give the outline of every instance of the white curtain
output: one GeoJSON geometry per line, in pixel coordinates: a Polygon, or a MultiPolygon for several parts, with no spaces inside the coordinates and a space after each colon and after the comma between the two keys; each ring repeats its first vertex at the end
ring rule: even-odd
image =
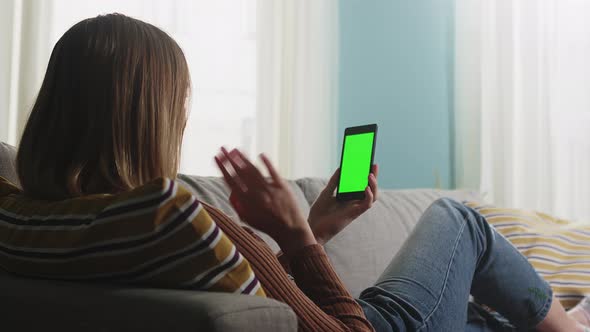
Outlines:
{"type": "Polygon", "coordinates": [[[337,153],[336,148],[337,71],[338,65],[338,0],[258,0],[257,26],[258,58],[257,114],[258,149],[267,153],[276,162],[281,173],[286,177],[293,178],[304,176],[328,176],[334,170],[337,153]]]}
{"type": "Polygon", "coordinates": [[[0,1],[0,71],[3,75],[0,79],[0,141],[15,145],[26,122],[28,115],[45,72],[47,60],[51,51],[47,26],[50,14],[51,0],[42,1],[28,0],[0,1]]]}
{"type": "Polygon", "coordinates": [[[590,2],[577,0],[507,0],[485,1],[458,0],[456,4],[456,73],[456,166],[458,187],[478,188],[487,194],[490,201],[498,205],[536,209],[581,221],[590,221],[590,2]]]}

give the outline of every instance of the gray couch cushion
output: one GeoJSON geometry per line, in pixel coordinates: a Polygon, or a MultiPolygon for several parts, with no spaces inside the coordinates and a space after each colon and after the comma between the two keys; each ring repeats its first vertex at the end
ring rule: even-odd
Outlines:
{"type": "Polygon", "coordinates": [[[145,331],[297,331],[297,317],[287,305],[274,300],[252,296],[208,292],[136,288],[125,286],[92,285],[55,281],[34,280],[0,275],[0,306],[2,331],[145,331]]]}
{"type": "MultiPolygon", "coordinates": [[[[476,192],[459,190],[451,191],[425,189],[415,190],[381,190],[377,201],[370,210],[361,216],[328,243],[324,246],[330,258],[337,273],[354,296],[358,296],[360,292],[374,283],[399,249],[411,231],[426,208],[435,200],[442,197],[448,197],[461,201],[467,200],[479,202],[483,201],[482,197],[476,192]]],[[[296,181],[311,204],[319,194],[326,184],[327,180],[319,179],[304,178],[296,181]]]]}
{"type": "Polygon", "coordinates": [[[16,148],[12,146],[2,142],[0,142],[0,175],[13,183],[18,185],[19,183],[16,171],[16,148]]]}
{"type": "MultiPolygon", "coordinates": [[[[186,188],[192,191],[197,198],[202,201],[218,208],[234,220],[245,226],[246,224],[242,222],[229,202],[229,190],[223,179],[219,177],[205,177],[179,174],[178,179],[184,184],[186,188]]],[[[309,215],[309,204],[304,194],[295,181],[287,181],[294,193],[299,206],[305,216],[309,215]]],[[[267,235],[259,231],[254,230],[275,252],[279,250],[279,247],[274,240],[267,235]]]]}

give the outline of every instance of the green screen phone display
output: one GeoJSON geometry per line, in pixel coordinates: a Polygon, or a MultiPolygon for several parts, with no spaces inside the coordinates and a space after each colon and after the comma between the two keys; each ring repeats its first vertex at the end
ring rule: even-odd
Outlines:
{"type": "Polygon", "coordinates": [[[345,136],[342,159],[340,181],[338,188],[338,193],[343,193],[364,191],[368,184],[368,178],[371,165],[373,143],[375,132],[368,132],[366,133],[355,134],[345,136]]]}

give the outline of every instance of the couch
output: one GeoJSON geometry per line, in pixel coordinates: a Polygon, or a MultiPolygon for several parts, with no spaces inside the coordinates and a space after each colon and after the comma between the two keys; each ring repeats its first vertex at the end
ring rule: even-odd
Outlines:
{"type": "MultiPolygon", "coordinates": [[[[0,325],[4,331],[162,331],[297,331],[297,320],[292,310],[286,305],[274,300],[251,296],[209,292],[141,288],[118,285],[76,283],[51,280],[37,280],[11,275],[0,268],[0,325]]],[[[460,190],[452,191],[425,189],[410,190],[381,190],[379,199],[372,208],[324,246],[335,269],[354,297],[374,282],[398,250],[424,210],[435,200],[441,197],[450,197],[458,200],[483,201],[477,192],[460,190]]],[[[228,202],[228,191],[221,178],[180,175],[179,180],[201,200],[218,207],[239,222],[237,217],[228,202]]],[[[294,191],[301,209],[306,212],[326,183],[326,179],[303,178],[289,182],[294,191]]],[[[14,167],[15,148],[0,142],[0,175],[18,184],[14,167]]],[[[277,244],[265,234],[259,234],[273,249],[278,250],[277,244]]]]}

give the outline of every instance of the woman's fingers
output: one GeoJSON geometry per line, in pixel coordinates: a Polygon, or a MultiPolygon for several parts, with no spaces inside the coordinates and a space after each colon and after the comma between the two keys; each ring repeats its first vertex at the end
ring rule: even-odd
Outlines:
{"type": "Polygon", "coordinates": [[[338,184],[338,181],[340,177],[340,168],[338,168],[331,177],[328,182],[326,188],[328,192],[332,195],[338,184]]]}
{"type": "Polygon", "coordinates": [[[373,196],[373,202],[377,200],[378,186],[376,176],[372,173],[370,173],[368,181],[370,190],[373,196]]]}
{"type": "Polygon", "coordinates": [[[333,197],[334,191],[336,189],[338,182],[340,171],[340,169],[337,169],[331,177],[328,182],[326,186],[322,191],[319,196],[320,198],[324,199],[328,199],[333,197]]]}
{"type": "Polygon", "coordinates": [[[356,218],[372,207],[373,201],[373,195],[369,187],[366,187],[365,192],[365,198],[361,200],[356,201],[352,201],[350,204],[345,207],[347,216],[352,218],[356,218]]]}
{"type": "Polygon", "coordinates": [[[229,154],[233,161],[234,167],[237,167],[236,171],[241,181],[245,184],[249,191],[261,196],[265,202],[268,200],[267,194],[270,193],[269,185],[257,168],[237,149],[233,149],[229,154]]]}
{"type": "MultiPolygon", "coordinates": [[[[235,173],[233,177],[235,182],[239,185],[243,192],[245,192],[249,189],[247,184],[249,177],[245,174],[244,170],[245,166],[244,162],[237,157],[237,150],[233,149],[230,153],[222,146],[221,151],[224,157],[231,165],[235,173]]],[[[249,185],[252,187],[252,184],[249,185]]]]}
{"type": "Polygon", "coordinates": [[[375,176],[376,178],[378,175],[379,169],[378,164],[373,164],[371,170],[371,174],[372,172],[375,176]]]}
{"type": "Polygon", "coordinates": [[[243,170],[246,175],[253,180],[254,180],[261,183],[266,183],[262,174],[255,165],[253,165],[249,159],[245,156],[244,156],[242,152],[238,150],[235,150],[238,156],[244,164],[245,166],[243,170]]]}
{"type": "Polygon", "coordinates": [[[373,192],[372,192],[370,187],[368,185],[365,189],[365,198],[360,203],[364,210],[363,212],[371,208],[372,204],[374,201],[374,197],[373,192]]]}
{"type": "Polygon", "coordinates": [[[237,182],[235,178],[231,175],[224,162],[224,157],[220,155],[214,157],[215,161],[223,176],[226,182],[232,191],[242,192],[242,188],[241,187],[237,182]]]}
{"type": "Polygon", "coordinates": [[[271,177],[275,183],[279,184],[283,184],[283,180],[282,179],[270,161],[266,156],[265,154],[260,154],[260,157],[263,162],[268,170],[271,177]]]}
{"type": "Polygon", "coordinates": [[[234,189],[242,193],[248,192],[248,187],[244,181],[244,177],[241,171],[243,166],[238,164],[234,158],[233,159],[232,153],[227,151],[224,147],[221,147],[221,153],[217,157],[223,167],[224,167],[225,171],[224,177],[229,177],[233,185],[232,189],[234,189]]]}
{"type": "Polygon", "coordinates": [[[225,148],[226,147],[221,147],[221,151],[225,158],[232,166],[235,171],[236,175],[238,176],[240,175],[239,172],[242,166],[237,163],[234,156],[232,156],[232,154],[235,155],[235,154],[232,149],[232,153],[228,152],[225,148]]]}
{"type": "Polygon", "coordinates": [[[216,162],[221,165],[225,178],[229,178],[229,182],[233,185],[232,190],[237,190],[239,193],[244,194],[248,193],[248,197],[241,195],[242,199],[253,198],[260,201],[265,205],[269,204],[270,200],[268,184],[262,175],[254,165],[237,149],[230,151],[222,147],[221,152],[222,156],[216,157],[216,162]],[[225,164],[229,163],[234,171],[233,177],[225,164]]]}
{"type": "Polygon", "coordinates": [[[245,183],[249,190],[256,198],[261,200],[264,205],[269,205],[271,201],[271,193],[270,186],[256,166],[251,163],[248,158],[243,155],[239,150],[235,149],[229,154],[233,157],[237,158],[236,162],[241,166],[238,171],[241,180],[245,183]]]}

